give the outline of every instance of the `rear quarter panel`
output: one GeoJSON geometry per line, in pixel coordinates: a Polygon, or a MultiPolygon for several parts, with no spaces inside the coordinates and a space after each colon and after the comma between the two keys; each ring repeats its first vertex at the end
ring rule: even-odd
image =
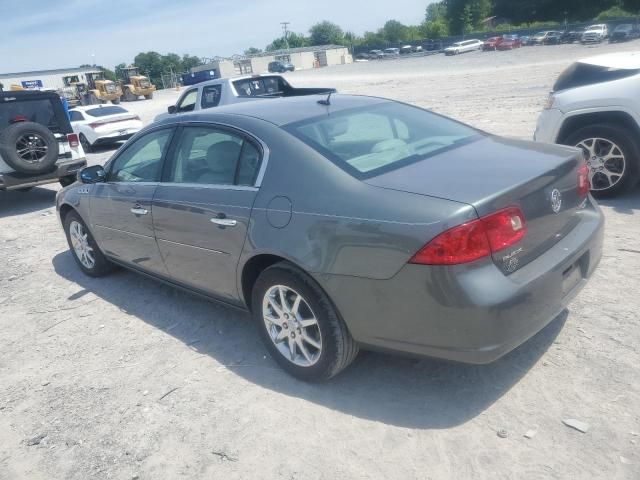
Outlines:
{"type": "Polygon", "coordinates": [[[309,273],[333,275],[345,275],[379,279],[389,278],[396,274],[416,252],[429,240],[446,229],[476,217],[475,211],[471,206],[452,201],[380,188],[366,184],[348,174],[299,140],[271,124],[255,120],[250,128],[270,146],[270,157],[263,181],[254,204],[247,239],[239,263],[239,278],[246,261],[258,254],[275,254],[288,259],[309,273]]]}

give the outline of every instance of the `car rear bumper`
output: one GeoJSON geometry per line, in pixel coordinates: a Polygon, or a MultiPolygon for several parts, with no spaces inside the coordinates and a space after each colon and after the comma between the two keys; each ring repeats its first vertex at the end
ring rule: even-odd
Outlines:
{"type": "Polygon", "coordinates": [[[73,160],[62,162],[58,162],[55,169],[50,172],[37,175],[24,174],[18,172],[0,173],[0,190],[10,190],[26,188],[57,182],[61,178],[77,174],[78,171],[85,167],[87,163],[85,159],[73,160]]]}
{"type": "Polygon", "coordinates": [[[479,364],[492,362],[528,340],[560,314],[583,287],[601,259],[604,221],[599,208],[589,201],[582,213],[582,222],[544,254],[507,277],[490,261],[450,267],[434,267],[407,264],[390,280],[374,280],[342,276],[318,276],[317,280],[324,287],[345,320],[353,336],[363,347],[479,364]]]}
{"type": "Polygon", "coordinates": [[[130,138],[137,132],[131,132],[133,133],[121,134],[113,134],[101,136],[96,139],[93,145],[110,144],[120,141],[128,140],[130,138]]]}

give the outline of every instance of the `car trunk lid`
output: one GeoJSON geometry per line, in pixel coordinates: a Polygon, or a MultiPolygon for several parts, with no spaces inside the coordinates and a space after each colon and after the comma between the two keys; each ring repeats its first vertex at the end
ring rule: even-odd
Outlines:
{"type": "Polygon", "coordinates": [[[465,203],[473,206],[481,218],[509,206],[517,206],[524,214],[527,233],[520,242],[493,254],[494,263],[506,274],[511,273],[539,256],[565,236],[579,221],[578,211],[584,206],[585,196],[578,193],[578,168],[583,162],[582,153],[574,148],[497,138],[488,136],[479,140],[366,180],[369,184],[385,188],[432,196],[465,203]]]}

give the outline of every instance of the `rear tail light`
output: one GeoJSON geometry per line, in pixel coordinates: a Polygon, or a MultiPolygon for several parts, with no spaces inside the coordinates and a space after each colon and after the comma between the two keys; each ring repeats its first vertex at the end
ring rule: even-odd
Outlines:
{"type": "Polygon", "coordinates": [[[103,122],[94,122],[87,125],[91,128],[94,129],[98,127],[103,125],[103,122]]]}
{"type": "Polygon", "coordinates": [[[67,134],[67,140],[70,146],[70,147],[75,148],[79,146],[79,138],[77,134],[73,133],[71,134],[67,134]]]}
{"type": "Polygon", "coordinates": [[[586,196],[589,192],[590,188],[589,175],[589,170],[586,164],[582,163],[578,168],[577,173],[578,177],[577,182],[577,192],[579,196],[586,196]]]}
{"type": "Polygon", "coordinates": [[[137,115],[135,115],[132,119],[134,120],[141,121],[141,118],[137,115]]]}
{"type": "Polygon", "coordinates": [[[412,257],[409,263],[429,265],[451,265],[471,262],[490,255],[517,243],[526,236],[526,228],[524,216],[521,210],[516,207],[509,207],[492,214],[452,228],[442,233],[433,239],[412,257]]]}

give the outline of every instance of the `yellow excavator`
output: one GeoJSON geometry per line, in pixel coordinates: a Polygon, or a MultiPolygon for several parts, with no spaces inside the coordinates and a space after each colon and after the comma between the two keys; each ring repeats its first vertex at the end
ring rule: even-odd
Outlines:
{"type": "Polygon", "coordinates": [[[116,73],[119,79],[119,84],[122,91],[121,98],[124,101],[136,101],[140,96],[144,96],[145,99],[152,99],[156,87],[150,82],[149,78],[143,75],[140,75],[139,68],[134,66],[128,66],[130,67],[118,68],[116,73]]]}

